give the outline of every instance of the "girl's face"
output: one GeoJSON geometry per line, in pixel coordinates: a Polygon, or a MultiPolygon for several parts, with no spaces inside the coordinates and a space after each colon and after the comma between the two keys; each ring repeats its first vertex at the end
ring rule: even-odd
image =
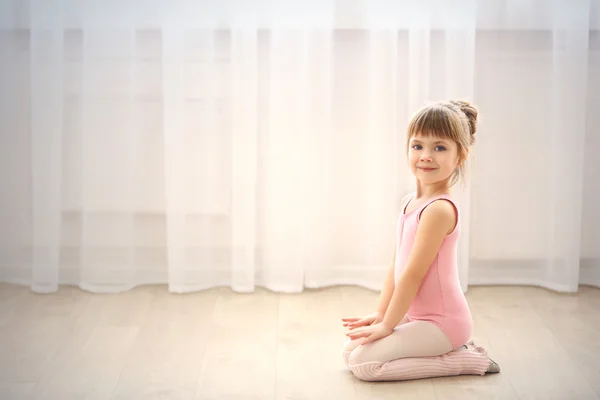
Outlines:
{"type": "Polygon", "coordinates": [[[439,138],[432,135],[425,136],[418,133],[410,139],[408,154],[409,165],[412,172],[419,181],[424,184],[432,184],[441,182],[450,179],[455,170],[459,165],[458,148],[456,143],[452,140],[439,138]]]}

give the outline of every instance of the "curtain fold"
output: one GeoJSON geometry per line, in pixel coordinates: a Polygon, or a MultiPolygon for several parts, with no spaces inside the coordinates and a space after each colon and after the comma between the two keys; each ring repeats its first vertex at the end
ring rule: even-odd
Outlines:
{"type": "Polygon", "coordinates": [[[0,281],[29,285],[34,292],[54,292],[60,284],[73,284],[94,292],[120,292],[142,284],[165,283],[171,292],[188,292],[224,285],[238,292],[252,292],[258,285],[281,293],[345,283],[378,289],[393,254],[401,198],[416,187],[406,165],[405,130],[412,113],[429,101],[458,98],[469,100],[480,108],[480,125],[464,183],[453,189],[461,210],[462,235],[458,257],[462,290],[477,284],[531,284],[572,293],[581,284],[600,285],[599,215],[594,202],[600,199],[598,158],[593,154],[600,127],[600,5],[593,0],[416,2],[348,1],[293,2],[185,0],[167,1],[75,2],[63,0],[6,0],[0,3],[0,184],[0,281]]]}
{"type": "Polygon", "coordinates": [[[600,107],[600,74],[589,72],[598,71],[600,64],[600,12],[600,4],[594,1],[595,9],[595,23],[591,24],[596,28],[589,34],[589,44],[588,63],[587,100],[585,110],[585,140],[583,146],[583,168],[582,214],[581,257],[580,262],[579,281],[584,284],[600,286],[600,224],[600,213],[597,203],[600,199],[600,158],[594,154],[594,149],[600,145],[600,119],[597,114],[600,107]]]}

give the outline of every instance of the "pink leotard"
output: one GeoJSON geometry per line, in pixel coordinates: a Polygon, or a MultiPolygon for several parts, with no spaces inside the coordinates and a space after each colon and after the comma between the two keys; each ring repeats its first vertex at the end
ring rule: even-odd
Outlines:
{"type": "Polygon", "coordinates": [[[409,321],[422,320],[434,323],[447,335],[455,349],[460,347],[468,341],[472,332],[472,317],[465,297],[459,283],[457,267],[457,243],[460,233],[459,208],[448,196],[438,196],[431,199],[423,205],[410,213],[406,213],[407,206],[414,196],[413,194],[404,207],[398,220],[397,231],[395,271],[396,280],[408,260],[415,239],[419,221],[422,211],[434,201],[442,199],[449,201],[453,204],[457,212],[457,222],[456,227],[444,240],[435,259],[432,263],[407,313],[409,321]]]}

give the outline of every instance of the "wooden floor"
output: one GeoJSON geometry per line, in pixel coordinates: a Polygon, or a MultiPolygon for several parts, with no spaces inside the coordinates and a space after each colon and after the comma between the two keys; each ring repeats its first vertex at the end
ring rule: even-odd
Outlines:
{"type": "Polygon", "coordinates": [[[146,286],[118,295],[90,294],[69,286],[52,295],[36,295],[24,287],[0,284],[0,399],[171,399],[261,399],[370,399],[598,399],[600,394],[600,290],[583,286],[577,295],[562,295],[544,289],[528,287],[472,287],[467,295],[475,321],[474,340],[485,347],[502,368],[501,374],[482,377],[470,376],[390,383],[367,383],[357,380],[343,365],[340,350],[345,337],[339,318],[370,312],[377,299],[377,293],[354,287],[337,287],[291,295],[277,294],[261,289],[253,294],[236,294],[224,288],[183,295],[168,294],[165,286],[146,286]]]}

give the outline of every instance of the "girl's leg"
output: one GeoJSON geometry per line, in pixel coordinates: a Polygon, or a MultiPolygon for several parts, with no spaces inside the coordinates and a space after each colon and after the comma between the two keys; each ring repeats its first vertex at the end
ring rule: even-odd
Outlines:
{"type": "MultiPolygon", "coordinates": [[[[360,340],[354,340],[348,339],[345,343],[343,347],[342,353],[345,364],[348,365],[350,355],[354,349],[358,347],[360,344],[360,340]]],[[[409,318],[405,315],[403,319],[401,321],[397,326],[398,327],[409,322],[409,318]]]]}
{"type": "Polygon", "coordinates": [[[385,362],[400,358],[417,357],[429,357],[441,355],[449,352],[453,350],[451,342],[445,334],[437,326],[430,322],[424,321],[412,321],[396,327],[391,335],[363,346],[357,346],[352,352],[350,356],[350,363],[355,364],[359,364],[372,361],[385,362]]]}
{"type": "Polygon", "coordinates": [[[452,349],[451,342],[437,326],[429,322],[423,321],[414,321],[398,326],[390,336],[362,346],[355,346],[347,358],[349,368],[359,379],[369,381],[385,381],[415,379],[469,374],[484,375],[490,364],[489,359],[485,350],[470,343],[456,350],[452,349]]]}

